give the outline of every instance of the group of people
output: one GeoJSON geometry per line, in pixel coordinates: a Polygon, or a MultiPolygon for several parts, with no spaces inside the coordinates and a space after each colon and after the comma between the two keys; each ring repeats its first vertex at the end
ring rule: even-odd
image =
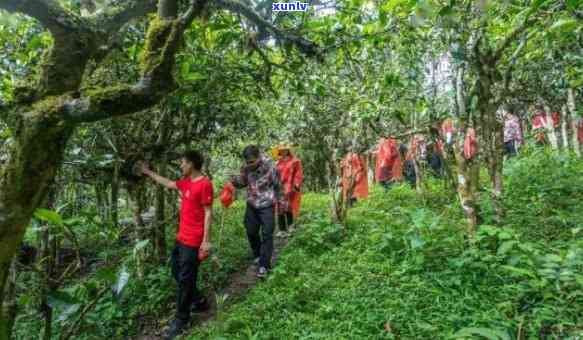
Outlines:
{"type": "MultiPolygon", "coordinates": [[[[267,275],[272,266],[273,244],[273,232],[277,225],[280,230],[279,236],[286,236],[288,231],[292,228],[299,214],[303,179],[303,171],[301,161],[293,155],[289,145],[281,145],[273,149],[277,164],[255,145],[248,145],[242,152],[243,163],[239,174],[231,177],[225,188],[246,188],[246,208],[244,222],[250,247],[257,270],[256,275],[261,278],[267,275]]],[[[173,339],[185,330],[193,312],[200,312],[209,308],[209,304],[197,288],[197,277],[200,263],[209,256],[211,249],[212,208],[214,197],[213,182],[202,173],[204,158],[200,151],[186,151],[181,158],[180,165],[182,178],[175,181],[161,176],[153,171],[144,163],[139,163],[139,171],[164,187],[178,191],[181,198],[179,224],[174,248],[171,255],[171,267],[173,276],[177,283],[177,300],[176,315],[167,334],[166,339],[173,339]]]]}
{"type": "MultiPolygon", "coordinates": [[[[415,134],[411,136],[408,145],[401,143],[396,138],[381,138],[374,150],[367,152],[348,152],[340,163],[344,198],[350,202],[367,198],[368,194],[368,165],[371,159],[375,159],[374,180],[387,189],[394,183],[404,180],[413,186],[416,185],[418,169],[422,165],[427,166],[435,176],[440,177],[444,175],[444,161],[447,157],[445,149],[448,145],[452,145],[455,141],[457,131],[453,119],[447,117],[438,127],[439,137],[428,141],[422,134],[415,134]]],[[[524,135],[520,118],[507,106],[502,112],[501,118],[504,125],[504,153],[506,157],[516,156],[520,148],[524,143],[524,135]]],[[[530,123],[536,143],[540,145],[548,144],[548,129],[558,129],[560,118],[557,112],[547,115],[542,105],[534,105],[530,123]]],[[[469,127],[466,132],[463,147],[464,158],[471,161],[478,153],[478,141],[474,127],[469,127]]],[[[577,135],[579,143],[583,145],[583,122],[578,125],[577,135]]]]}
{"type": "MultiPolygon", "coordinates": [[[[246,206],[244,223],[256,270],[256,275],[261,278],[267,275],[272,265],[274,228],[279,227],[278,236],[286,237],[299,215],[303,177],[302,162],[293,155],[290,145],[281,145],[272,149],[272,158],[264,153],[255,145],[248,145],[242,152],[243,164],[238,175],[232,175],[221,194],[221,203],[230,204],[235,188],[246,188],[246,206]]],[[[172,339],[183,332],[190,319],[192,312],[202,311],[210,307],[207,301],[200,293],[196,284],[199,265],[211,252],[212,205],[214,198],[213,183],[201,171],[205,159],[199,151],[188,151],[182,155],[180,166],[182,178],[176,181],[160,176],[142,162],[139,167],[142,173],[167,188],[178,191],[181,199],[179,225],[171,260],[172,273],[177,283],[177,306],[176,317],[169,330],[167,339],[172,339]]],[[[358,199],[368,198],[368,162],[371,155],[375,158],[375,168],[374,179],[387,189],[393,184],[404,179],[415,187],[420,163],[425,163],[436,176],[443,176],[444,159],[448,156],[444,149],[455,142],[457,132],[453,119],[447,118],[438,127],[439,137],[429,141],[421,134],[412,135],[407,146],[394,138],[381,138],[375,149],[368,152],[348,152],[340,163],[343,195],[345,200],[351,204],[358,199]]],[[[509,157],[514,156],[524,141],[520,119],[507,109],[504,113],[504,150],[509,157]]],[[[546,143],[545,131],[548,127],[548,116],[539,105],[533,117],[532,126],[537,143],[546,143]]],[[[477,156],[478,144],[475,129],[471,127],[464,132],[463,155],[468,161],[477,156]]],[[[553,128],[559,125],[558,114],[552,114],[553,128]]],[[[583,143],[583,124],[578,138],[583,143]]]]}

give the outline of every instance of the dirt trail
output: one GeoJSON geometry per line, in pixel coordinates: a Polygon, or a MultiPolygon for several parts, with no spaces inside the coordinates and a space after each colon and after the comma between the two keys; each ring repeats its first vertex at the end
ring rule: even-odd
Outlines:
{"type": "MultiPolygon", "coordinates": [[[[230,285],[218,291],[210,291],[208,295],[211,305],[210,309],[203,313],[193,314],[192,328],[205,327],[207,323],[216,318],[216,302],[214,298],[217,294],[220,296],[228,296],[225,307],[236,301],[246,293],[249,289],[254,287],[259,279],[256,276],[256,265],[250,264],[246,269],[233,273],[229,278],[230,285]]],[[[145,329],[143,334],[132,339],[136,340],[159,340],[163,339],[164,329],[145,329]]],[[[282,249],[287,245],[289,238],[284,238],[274,237],[274,241],[273,264],[276,264],[277,260],[282,249]]]]}

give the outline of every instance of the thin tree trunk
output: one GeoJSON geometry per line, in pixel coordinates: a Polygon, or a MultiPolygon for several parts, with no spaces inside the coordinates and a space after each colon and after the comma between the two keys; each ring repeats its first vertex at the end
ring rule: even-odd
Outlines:
{"type": "Polygon", "coordinates": [[[546,120],[545,129],[547,133],[548,138],[551,145],[554,150],[558,150],[559,149],[558,140],[555,129],[554,124],[554,122],[552,118],[552,114],[550,111],[550,107],[547,105],[544,106],[545,110],[546,120]]]}
{"type": "Polygon", "coordinates": [[[4,299],[0,313],[0,332],[3,334],[11,334],[18,311],[18,305],[16,299],[16,292],[15,288],[16,284],[16,271],[15,264],[16,260],[13,260],[12,265],[10,266],[8,278],[5,287],[4,295],[4,299]]]}
{"type": "MultiPolygon", "coordinates": [[[[53,308],[48,304],[48,299],[51,294],[56,288],[54,279],[55,273],[57,245],[56,242],[56,237],[51,237],[51,229],[49,223],[44,222],[39,233],[39,237],[40,243],[39,248],[41,252],[40,260],[44,267],[44,276],[41,299],[41,310],[44,320],[43,340],[50,340],[52,336],[53,316],[53,308]]],[[[48,195],[47,204],[47,209],[52,209],[54,206],[56,194],[53,187],[48,195]]]]}
{"type": "Polygon", "coordinates": [[[566,105],[563,105],[561,109],[561,126],[562,144],[563,150],[568,153],[569,149],[569,139],[568,128],[570,121],[568,110],[566,105]]]}
{"type": "MultiPolygon", "coordinates": [[[[157,186],[156,189],[155,221],[154,220],[155,228],[155,233],[156,237],[155,241],[155,245],[158,257],[160,263],[164,263],[166,259],[166,230],[165,225],[166,221],[165,206],[166,193],[163,186],[157,186]]],[[[166,177],[167,157],[163,156],[160,162],[159,172],[161,176],[166,177]]]]}
{"type": "Polygon", "coordinates": [[[458,184],[457,190],[461,205],[466,219],[468,236],[472,239],[477,229],[478,221],[475,197],[475,193],[473,189],[473,182],[476,180],[469,169],[476,168],[474,164],[469,164],[472,162],[465,159],[463,153],[463,146],[460,151],[459,146],[455,153],[457,162],[458,184]]]}
{"type": "Polygon", "coordinates": [[[119,197],[119,189],[120,185],[119,174],[119,165],[117,161],[114,164],[114,171],[112,180],[111,185],[111,213],[110,217],[112,225],[116,228],[118,227],[119,217],[119,203],[118,205],[119,197]]]}
{"type": "Polygon", "coordinates": [[[567,104],[571,118],[572,142],[572,146],[574,151],[578,157],[581,157],[581,151],[580,144],[578,138],[578,133],[579,127],[581,123],[581,118],[577,116],[576,104],[575,99],[575,91],[571,88],[569,88],[567,94],[568,92],[567,104]]]}
{"type": "MultiPolygon", "coordinates": [[[[137,184],[132,184],[128,189],[128,194],[129,194],[132,206],[134,225],[134,236],[136,244],[143,240],[150,239],[147,234],[146,227],[143,219],[142,214],[144,210],[144,190],[143,185],[137,184]]],[[[142,250],[136,255],[137,267],[137,274],[140,279],[143,278],[144,272],[144,268],[143,264],[144,260],[144,251],[142,250]]]]}

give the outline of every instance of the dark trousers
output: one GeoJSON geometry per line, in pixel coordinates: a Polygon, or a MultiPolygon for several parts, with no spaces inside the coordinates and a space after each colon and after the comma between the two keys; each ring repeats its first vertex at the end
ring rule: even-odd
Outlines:
{"type": "Polygon", "coordinates": [[[287,230],[289,226],[293,224],[293,216],[292,212],[285,212],[281,214],[278,217],[279,230],[283,231],[287,230]]]}
{"type": "Polygon", "coordinates": [[[199,264],[198,255],[198,248],[189,247],[177,241],[172,253],[171,258],[172,273],[177,283],[177,307],[176,318],[186,322],[190,320],[191,307],[194,302],[198,302],[201,297],[196,285],[199,264]]]}
{"type": "Polygon", "coordinates": [[[505,142],[504,145],[505,153],[510,157],[514,156],[518,153],[517,152],[515,141],[508,141],[510,142],[505,142]]]}
{"type": "Polygon", "coordinates": [[[394,183],[393,181],[387,180],[388,181],[383,181],[379,182],[381,186],[386,190],[384,191],[388,191],[394,183]]]}
{"type": "Polygon", "coordinates": [[[275,220],[274,206],[258,209],[247,203],[244,221],[248,238],[254,257],[260,257],[259,266],[269,268],[271,267],[271,259],[273,251],[273,235],[275,220]]]}

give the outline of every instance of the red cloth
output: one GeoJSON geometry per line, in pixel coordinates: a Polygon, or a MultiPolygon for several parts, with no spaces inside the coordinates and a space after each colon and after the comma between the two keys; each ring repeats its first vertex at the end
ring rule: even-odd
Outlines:
{"type": "Polygon", "coordinates": [[[354,187],[352,195],[353,198],[366,199],[368,196],[368,188],[367,163],[365,158],[360,156],[355,153],[348,153],[341,163],[342,173],[342,183],[344,200],[345,198],[346,200],[350,182],[352,177],[354,187]]]}
{"type": "Polygon", "coordinates": [[[379,142],[379,146],[376,159],[375,178],[377,182],[393,180],[391,181],[396,181],[402,179],[402,169],[401,160],[398,148],[398,142],[394,139],[387,139],[381,138],[379,142]]]}
{"type": "Polygon", "coordinates": [[[464,142],[464,157],[469,160],[470,159],[474,157],[477,153],[478,144],[477,142],[475,129],[473,128],[469,128],[466,133],[465,139],[464,142]]]}
{"type": "Polygon", "coordinates": [[[211,206],[213,201],[213,188],[212,183],[206,176],[194,181],[190,178],[184,178],[175,182],[182,195],[180,211],[180,220],[178,233],[176,239],[184,245],[198,248],[202,242],[204,234],[205,206],[211,206]]]}
{"type": "Polygon", "coordinates": [[[579,118],[578,125],[577,134],[578,140],[580,144],[583,144],[583,120],[579,118]]]}
{"type": "Polygon", "coordinates": [[[418,154],[420,146],[420,142],[424,141],[414,135],[411,139],[409,147],[406,156],[406,160],[413,160],[418,154]]]}
{"type": "Polygon", "coordinates": [[[233,204],[234,198],[235,188],[231,182],[227,182],[224,186],[219,196],[219,198],[223,207],[228,208],[233,204]]]}
{"type": "MultiPolygon", "coordinates": [[[[541,112],[532,117],[532,128],[536,130],[537,129],[545,129],[547,124],[547,118],[545,112],[541,112]]],[[[554,112],[550,115],[553,122],[553,127],[556,128],[559,126],[560,120],[560,116],[558,112],[554,112]]],[[[545,133],[543,132],[539,132],[535,134],[535,139],[539,142],[543,143],[546,142],[545,133]]]]}
{"type": "Polygon", "coordinates": [[[290,157],[286,158],[281,158],[277,163],[277,167],[283,187],[283,192],[288,202],[287,206],[291,211],[295,219],[299,216],[301,200],[301,192],[299,192],[303,183],[303,170],[301,161],[299,159],[292,155],[290,150],[290,157]],[[294,188],[299,190],[294,190],[294,188]]]}
{"type": "MultiPolygon", "coordinates": [[[[533,129],[545,128],[547,121],[546,112],[542,112],[537,114],[533,117],[532,125],[533,129]]],[[[551,116],[553,123],[553,127],[556,128],[559,126],[560,120],[560,116],[558,112],[552,112],[551,116]]]]}

